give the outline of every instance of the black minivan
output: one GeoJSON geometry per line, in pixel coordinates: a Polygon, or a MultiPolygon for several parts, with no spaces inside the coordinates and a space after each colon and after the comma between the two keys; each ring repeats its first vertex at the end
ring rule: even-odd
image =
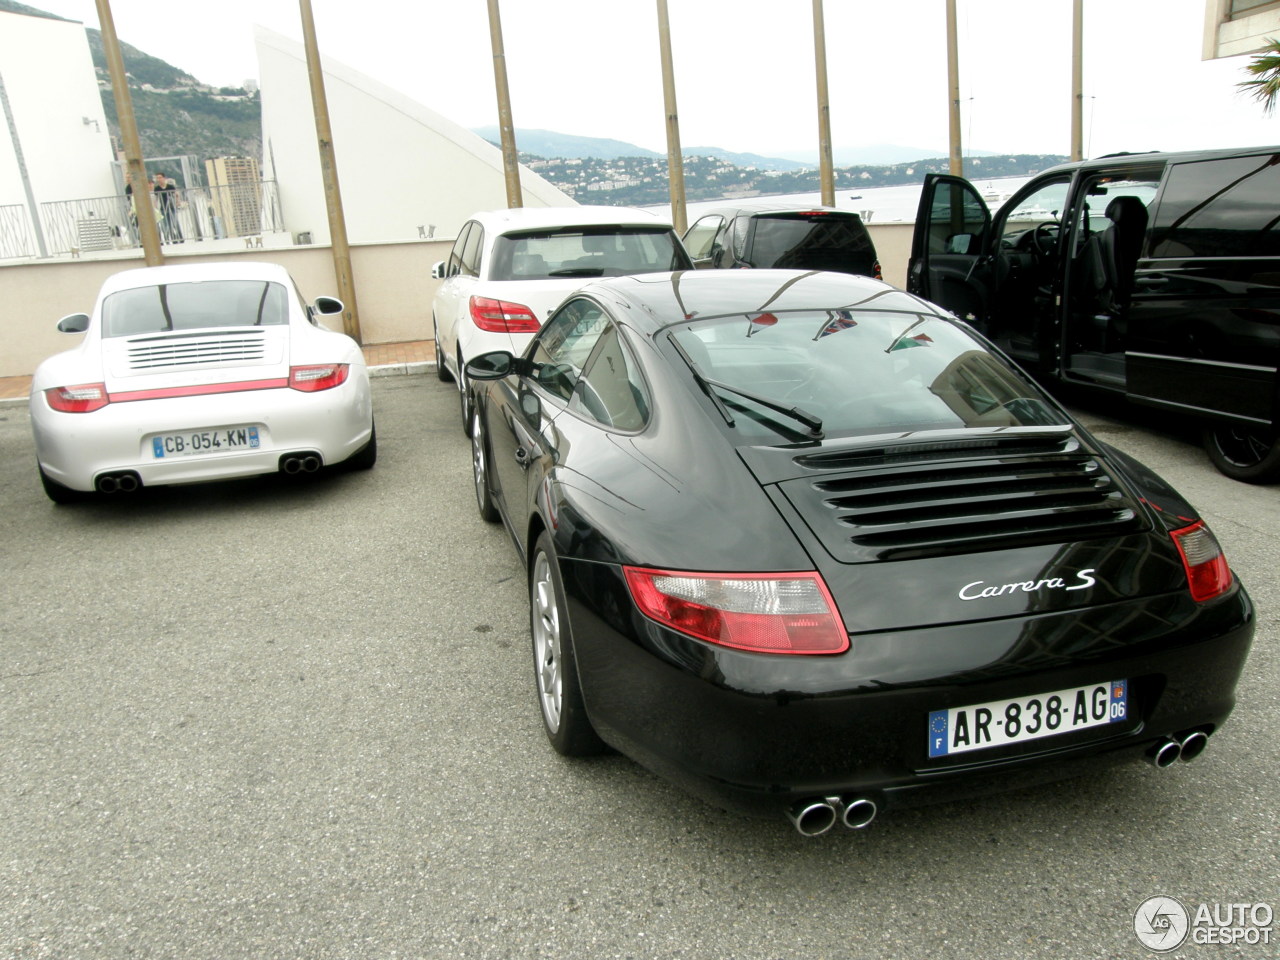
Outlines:
{"type": "Polygon", "coordinates": [[[881,268],[872,239],[860,216],[856,212],[821,206],[799,207],[780,201],[756,200],[707,210],[684,234],[683,243],[697,268],[783,268],[832,271],[881,278],[881,268]]]}
{"type": "Polygon", "coordinates": [[[1264,484],[1280,477],[1280,146],[1236,150],[1118,155],[1057,166],[1033,178],[992,215],[974,186],[958,176],[928,175],[921,198],[908,272],[908,289],[966,318],[1033,374],[1122,396],[1202,422],[1207,452],[1220,471],[1238,480],[1264,484]]]}

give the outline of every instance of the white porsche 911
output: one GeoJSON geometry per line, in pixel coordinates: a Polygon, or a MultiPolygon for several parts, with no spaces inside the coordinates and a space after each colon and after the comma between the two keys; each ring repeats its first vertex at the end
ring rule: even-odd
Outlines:
{"type": "Polygon", "coordinates": [[[369,377],[361,349],[351,337],[322,328],[318,317],[344,311],[341,301],[325,296],[306,306],[285,268],[264,262],[164,266],[123,271],[105,281],[92,314],[72,314],[58,322],[59,331],[86,334],[79,346],[44,360],[33,374],[30,409],[41,482],[51,500],[62,503],[154,485],[188,483],[279,472],[306,473],[339,463],[366,470],[375,464],[377,451],[369,377]]]}

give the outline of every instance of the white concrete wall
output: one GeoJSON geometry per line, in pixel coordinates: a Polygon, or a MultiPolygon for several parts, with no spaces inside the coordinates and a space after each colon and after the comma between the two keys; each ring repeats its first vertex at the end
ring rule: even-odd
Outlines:
{"type": "MultiPolygon", "coordinates": [[[[141,257],[94,260],[46,261],[0,266],[0,377],[31,375],[41,359],[74,346],[79,338],[55,331],[56,321],[67,314],[91,311],[103,280],[114,273],[143,266],[141,257]]],[[[352,246],[352,270],[364,344],[430,339],[431,302],[438,282],[430,277],[431,264],[447,257],[454,238],[436,241],[352,246]]],[[[330,247],[303,246],[279,249],[256,249],[210,256],[167,256],[166,263],[226,262],[241,259],[279,263],[289,270],[308,303],[319,296],[338,294],[330,247]]]]}
{"type": "MultiPolygon", "coordinates": [[[[143,266],[141,255],[99,260],[41,261],[0,267],[0,377],[30,375],[42,359],[73,346],[77,338],[56,332],[55,323],[64,315],[91,310],[103,280],[116,272],[143,266]]],[[[438,282],[430,277],[431,264],[447,257],[454,240],[451,236],[436,241],[352,245],[352,267],[364,344],[422,340],[431,338],[431,304],[438,282]]],[[[206,256],[166,255],[169,263],[222,262],[244,259],[279,263],[292,273],[303,296],[312,302],[317,296],[337,294],[331,249],[326,246],[247,250],[206,256]]],[[[905,286],[913,224],[868,224],[880,259],[885,280],[896,286],[905,286]]]]}
{"type": "MultiPolygon", "coordinates": [[[[111,168],[112,154],[104,112],[83,24],[0,12],[0,69],[36,203],[96,198],[116,194],[111,168]]],[[[26,205],[27,201],[9,131],[0,114],[0,205],[26,205]]]]}
{"type": "MultiPolygon", "coordinates": [[[[329,58],[322,58],[334,148],[349,240],[353,242],[378,242],[417,239],[419,226],[435,225],[435,237],[454,236],[472,212],[507,206],[500,150],[416,101],[329,58]]],[[[315,243],[328,243],[329,232],[304,50],[301,45],[259,26],[255,30],[261,77],[264,152],[263,177],[277,181],[285,218],[291,233],[310,232],[315,243]]],[[[526,206],[573,206],[575,201],[538,176],[522,168],[523,201],[526,206]]]]}

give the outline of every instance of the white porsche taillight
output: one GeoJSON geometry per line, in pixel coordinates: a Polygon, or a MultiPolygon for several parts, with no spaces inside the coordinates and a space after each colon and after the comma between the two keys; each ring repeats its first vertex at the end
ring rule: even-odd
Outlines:
{"type": "Polygon", "coordinates": [[[95,383],[51,388],[44,391],[49,406],[56,411],[71,413],[88,413],[104,407],[111,402],[104,383],[95,383]]]}
{"type": "Polygon", "coordinates": [[[782,654],[830,654],[843,652],[849,648],[848,636],[825,583],[817,573],[725,574],[697,573],[623,567],[631,594],[642,613],[660,624],[709,642],[751,652],[782,654]]]}
{"type": "Polygon", "coordinates": [[[324,365],[296,366],[290,367],[289,388],[305,392],[315,392],[330,389],[344,383],[348,376],[349,364],[326,364],[324,365]]]}
{"type": "Polygon", "coordinates": [[[1232,585],[1233,577],[1222,550],[1215,537],[1202,520],[1190,526],[1170,532],[1182,559],[1187,576],[1189,588],[1193,599],[1198,602],[1210,600],[1226,592],[1232,585]]]}
{"type": "Polygon", "coordinates": [[[469,304],[471,317],[479,329],[489,332],[510,333],[534,333],[540,329],[540,323],[532,309],[522,304],[480,296],[471,296],[469,304]]]}

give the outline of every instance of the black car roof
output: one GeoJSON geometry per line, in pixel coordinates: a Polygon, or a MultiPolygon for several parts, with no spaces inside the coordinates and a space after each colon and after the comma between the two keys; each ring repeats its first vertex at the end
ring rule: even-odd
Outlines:
{"type": "Polygon", "coordinates": [[[862,276],[822,271],[760,269],[756,270],[711,270],[645,274],[599,280],[584,287],[581,292],[621,308],[620,317],[647,333],[683,319],[704,319],[717,316],[806,309],[850,309],[874,307],[887,310],[938,313],[923,301],[885,283],[862,276]]]}
{"type": "Polygon", "coordinates": [[[1045,170],[1049,173],[1080,169],[1113,168],[1120,166],[1143,166],[1158,163],[1183,162],[1280,153],[1280,145],[1226,149],[1199,150],[1170,152],[1150,152],[1118,153],[1090,159],[1059,164],[1045,170]]]}

